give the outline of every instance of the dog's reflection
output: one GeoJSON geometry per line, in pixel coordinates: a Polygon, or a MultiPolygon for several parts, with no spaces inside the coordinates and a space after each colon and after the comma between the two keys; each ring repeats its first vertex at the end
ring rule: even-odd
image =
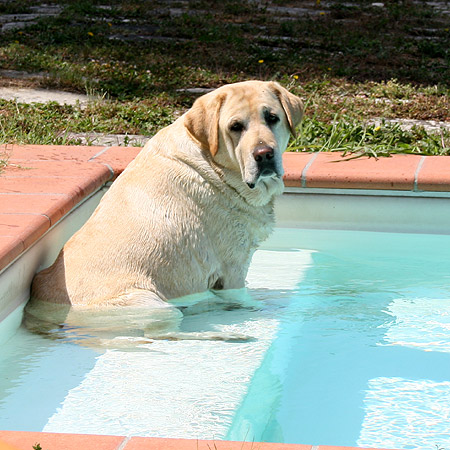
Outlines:
{"type": "Polygon", "coordinates": [[[155,302],[150,305],[129,307],[74,308],[69,305],[65,305],[49,302],[36,302],[32,300],[26,305],[23,323],[28,330],[55,340],[61,339],[73,341],[85,346],[103,348],[135,348],[146,344],[150,344],[155,340],[214,340],[236,342],[251,341],[253,337],[243,334],[218,330],[196,331],[185,332],[180,329],[184,316],[207,314],[211,312],[220,310],[224,312],[242,308],[251,309],[256,309],[260,307],[259,302],[251,298],[245,288],[228,292],[222,291],[219,296],[211,292],[189,296],[169,302],[155,302]]]}

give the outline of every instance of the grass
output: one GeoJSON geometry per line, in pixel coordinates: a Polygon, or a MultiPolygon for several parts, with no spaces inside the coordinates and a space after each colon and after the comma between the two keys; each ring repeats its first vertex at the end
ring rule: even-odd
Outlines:
{"type": "Polygon", "coordinates": [[[6,153],[0,153],[0,174],[1,174],[3,170],[6,166],[8,162],[8,157],[6,153]]]}
{"type": "Polygon", "coordinates": [[[398,123],[389,123],[383,122],[379,125],[365,125],[354,119],[341,120],[326,123],[313,119],[306,119],[300,129],[299,136],[289,146],[289,151],[314,151],[343,152],[345,157],[349,153],[358,156],[364,155],[378,157],[399,153],[430,155],[447,155],[450,150],[450,132],[442,130],[440,134],[428,132],[422,127],[413,127],[410,131],[402,129],[398,123]]]}
{"type": "MultiPolygon", "coordinates": [[[[41,19],[38,23],[22,30],[14,30],[0,35],[0,56],[3,68],[33,72],[45,72],[47,76],[36,81],[0,80],[4,84],[53,88],[92,94],[100,99],[85,107],[51,104],[30,106],[13,102],[0,101],[0,142],[70,144],[75,142],[67,138],[69,132],[90,132],[152,135],[187,109],[197,97],[179,90],[194,87],[215,87],[227,83],[250,79],[276,80],[304,99],[307,106],[302,136],[290,145],[293,151],[341,151],[382,155],[393,153],[450,154],[448,132],[433,134],[421,129],[406,131],[386,123],[378,127],[367,122],[374,118],[401,118],[449,121],[450,39],[448,23],[424,2],[389,0],[384,8],[374,7],[369,0],[333,1],[324,6],[319,0],[300,1],[270,0],[262,3],[227,0],[217,2],[189,0],[189,9],[175,15],[164,1],[111,0],[106,8],[102,1],[52,0],[63,8],[60,16],[41,19]],[[273,8],[285,8],[291,6],[309,7],[309,13],[297,18],[276,16],[273,8]]],[[[27,12],[38,0],[12,1],[0,6],[0,13],[27,12]]],[[[180,8],[182,3],[170,2],[170,8],[180,8]]]]}
{"type": "Polygon", "coordinates": [[[166,101],[163,97],[158,99],[122,102],[118,101],[110,101],[106,102],[99,100],[91,102],[84,107],[80,105],[60,105],[55,102],[44,104],[22,104],[15,101],[8,101],[0,100],[0,141],[7,142],[42,144],[75,145],[78,140],[67,138],[69,132],[93,132],[115,134],[139,134],[151,136],[160,129],[173,121],[173,113],[169,107],[164,105],[166,101]]]}

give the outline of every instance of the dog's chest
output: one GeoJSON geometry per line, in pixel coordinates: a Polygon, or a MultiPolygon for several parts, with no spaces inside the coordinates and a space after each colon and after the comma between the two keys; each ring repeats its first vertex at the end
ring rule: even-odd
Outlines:
{"type": "Polygon", "coordinates": [[[234,248],[256,248],[261,242],[267,238],[273,229],[274,222],[273,205],[268,205],[261,207],[253,207],[224,201],[220,204],[206,212],[207,227],[213,234],[219,243],[234,248]]]}
{"type": "Polygon", "coordinates": [[[252,255],[261,243],[264,240],[269,236],[273,228],[274,221],[273,216],[272,207],[260,208],[254,210],[248,209],[245,211],[236,206],[232,206],[227,209],[223,209],[219,214],[216,209],[215,215],[209,215],[208,218],[207,233],[212,244],[210,249],[211,253],[211,260],[217,261],[218,266],[214,284],[218,284],[213,289],[220,289],[220,286],[227,285],[226,272],[237,273],[244,273],[244,278],[248,268],[252,255]]]}

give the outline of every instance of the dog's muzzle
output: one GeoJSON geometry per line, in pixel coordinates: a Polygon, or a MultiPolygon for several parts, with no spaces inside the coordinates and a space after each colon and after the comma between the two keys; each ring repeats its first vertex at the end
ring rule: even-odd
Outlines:
{"type": "MultiPolygon", "coordinates": [[[[262,145],[255,148],[253,152],[253,157],[256,162],[257,166],[257,174],[256,181],[261,177],[269,177],[278,176],[276,168],[276,161],[273,147],[262,145]]],[[[252,190],[255,187],[255,183],[247,183],[252,190]]]]}

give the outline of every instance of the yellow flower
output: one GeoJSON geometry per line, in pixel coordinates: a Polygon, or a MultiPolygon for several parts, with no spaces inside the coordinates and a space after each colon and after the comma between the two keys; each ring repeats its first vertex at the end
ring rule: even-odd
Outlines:
{"type": "Polygon", "coordinates": [[[299,77],[298,75],[293,75],[293,78],[297,80],[299,77]]]}
{"type": "Polygon", "coordinates": [[[112,23],[108,22],[108,26],[111,27],[112,27],[112,23]]]}
{"type": "Polygon", "coordinates": [[[87,34],[90,36],[94,36],[94,33],[93,33],[89,31],[87,34]]]}
{"type": "Polygon", "coordinates": [[[375,131],[379,131],[381,128],[382,127],[378,126],[373,130],[375,131]]]}
{"type": "Polygon", "coordinates": [[[322,12],[319,13],[319,15],[323,15],[322,16],[326,14],[326,13],[322,11],[322,12]]]}
{"type": "Polygon", "coordinates": [[[257,60],[259,61],[257,62],[261,64],[265,62],[264,61],[263,59],[259,59],[261,60],[257,60]]]}

